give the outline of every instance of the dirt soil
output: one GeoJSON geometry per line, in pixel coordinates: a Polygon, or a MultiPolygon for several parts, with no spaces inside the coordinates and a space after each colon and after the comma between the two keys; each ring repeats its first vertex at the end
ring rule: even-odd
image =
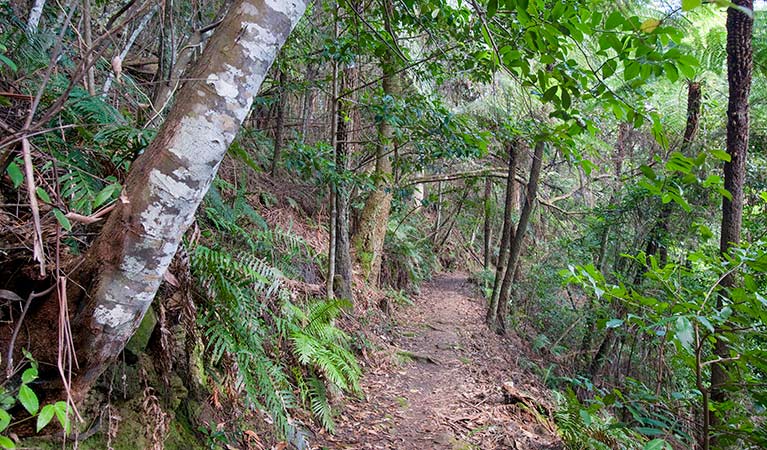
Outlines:
{"type": "Polygon", "coordinates": [[[337,420],[337,427],[333,436],[323,433],[315,437],[321,448],[344,449],[520,449],[562,449],[563,445],[556,435],[551,414],[551,404],[548,392],[534,376],[519,367],[522,344],[516,337],[499,337],[484,325],[484,302],[463,273],[440,275],[422,287],[422,294],[413,299],[413,304],[398,307],[392,317],[393,326],[383,338],[389,341],[388,348],[368,358],[362,382],[364,396],[362,400],[347,399],[337,420]]]}

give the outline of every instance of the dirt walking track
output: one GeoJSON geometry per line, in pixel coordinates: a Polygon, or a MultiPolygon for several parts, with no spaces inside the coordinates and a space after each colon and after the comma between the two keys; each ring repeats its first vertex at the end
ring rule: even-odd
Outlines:
{"type": "Polygon", "coordinates": [[[531,414],[530,407],[545,411],[545,392],[533,377],[519,369],[519,355],[513,338],[503,338],[489,331],[483,323],[484,302],[464,274],[439,274],[434,280],[423,285],[422,294],[412,299],[414,304],[398,307],[393,316],[394,327],[388,332],[391,343],[390,349],[371,358],[362,381],[365,400],[348,400],[337,422],[336,434],[318,436],[324,448],[341,449],[483,449],[561,449],[561,444],[554,434],[546,413],[531,414]],[[502,387],[504,383],[540,401],[505,402],[502,387]]]}

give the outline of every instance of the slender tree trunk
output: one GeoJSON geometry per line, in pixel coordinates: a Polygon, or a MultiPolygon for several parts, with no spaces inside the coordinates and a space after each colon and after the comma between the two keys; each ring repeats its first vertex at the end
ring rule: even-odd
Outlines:
{"type": "Polygon", "coordinates": [[[342,96],[353,90],[356,85],[358,71],[356,67],[346,67],[342,73],[341,94],[337,103],[337,129],[336,152],[336,165],[340,178],[336,191],[337,224],[336,259],[336,279],[335,288],[338,296],[346,299],[353,300],[352,285],[352,263],[350,249],[350,232],[349,228],[350,212],[349,208],[350,198],[350,188],[349,183],[345,181],[345,173],[348,169],[349,159],[353,146],[349,141],[351,136],[350,131],[355,129],[354,115],[351,110],[352,106],[351,100],[342,96]]]}
{"type": "Polygon", "coordinates": [[[135,29],[134,29],[122,50],[118,55],[114,57],[112,61],[113,71],[109,73],[102,89],[102,96],[106,97],[111,87],[113,82],[119,74],[116,72],[121,70],[121,66],[141,32],[144,30],[154,15],[157,11],[157,7],[154,7],[147,13],[135,29]]]}
{"type": "Polygon", "coordinates": [[[287,74],[285,70],[280,70],[279,75],[279,98],[277,106],[277,110],[276,125],[274,139],[274,149],[270,172],[270,173],[273,178],[276,174],[283,144],[284,126],[287,103],[287,94],[286,90],[287,84],[287,74]]]}
{"type": "Polygon", "coordinates": [[[512,240],[505,272],[501,286],[499,301],[496,307],[498,311],[496,315],[497,324],[496,331],[500,333],[505,333],[507,329],[507,312],[509,303],[511,299],[512,277],[517,269],[524,239],[532,212],[535,206],[545,144],[544,142],[536,142],[530,173],[526,190],[525,201],[522,208],[516,230],[512,232],[512,240]]]}
{"type": "MultiPolygon", "coordinates": [[[[334,288],[336,271],[337,229],[338,220],[337,219],[338,214],[336,198],[336,188],[331,180],[329,187],[329,202],[330,206],[329,223],[329,239],[328,262],[328,270],[326,280],[326,285],[327,297],[330,299],[334,298],[334,288]]],[[[337,102],[339,90],[338,81],[338,61],[333,59],[332,66],[332,84],[329,103],[330,109],[330,138],[332,150],[337,151],[337,122],[336,118],[337,112],[337,102]]],[[[333,33],[334,39],[338,39],[338,3],[334,4],[334,18],[333,33]]]]}
{"type": "MultiPolygon", "coordinates": [[[[727,14],[727,56],[729,95],[727,115],[727,151],[731,159],[724,166],[724,187],[730,193],[732,198],[723,197],[720,251],[722,255],[727,255],[732,247],[739,245],[743,210],[745,172],[749,135],[749,102],[753,65],[752,37],[753,33],[753,18],[741,11],[730,7],[727,14]]],[[[711,399],[715,404],[727,400],[726,386],[731,380],[723,362],[711,366],[711,399]]],[[[723,278],[720,284],[723,290],[717,298],[717,308],[722,309],[730,290],[736,288],[738,284],[737,274],[730,273],[723,278]]],[[[730,358],[730,341],[716,339],[714,353],[719,358],[730,358]]],[[[753,0],[736,0],[732,3],[753,11],[753,0]]],[[[710,424],[715,427],[720,422],[713,410],[710,414],[710,424]]],[[[718,326],[715,330],[716,335],[721,335],[725,330],[718,326]]],[[[711,438],[711,445],[715,446],[715,439],[711,438]]]]}
{"type": "MultiPolygon", "coordinates": [[[[90,0],[83,0],[82,4],[83,12],[83,36],[86,52],[90,52],[93,45],[92,28],[91,5],[90,0]]],[[[88,68],[85,79],[86,88],[90,96],[96,96],[95,77],[95,71],[94,64],[92,60],[92,56],[88,56],[86,63],[88,68]]]]}
{"type": "Polygon", "coordinates": [[[35,0],[32,7],[30,11],[26,29],[27,33],[33,33],[37,32],[40,20],[42,16],[43,11],[45,4],[45,0],[35,0]]]}
{"type": "Polygon", "coordinates": [[[509,165],[506,186],[504,212],[501,236],[501,240],[499,244],[499,256],[495,276],[493,289],[486,317],[486,323],[492,328],[496,328],[497,324],[497,307],[500,296],[500,286],[506,272],[506,265],[508,258],[509,249],[513,231],[512,217],[516,179],[515,180],[517,164],[520,157],[521,149],[517,148],[518,142],[510,142],[506,144],[509,160],[509,165]]]}
{"type": "Polygon", "coordinates": [[[491,196],[492,192],[492,181],[490,177],[485,178],[484,200],[483,205],[484,218],[483,251],[483,268],[487,271],[490,267],[490,262],[492,249],[491,245],[492,237],[492,200],[491,196]]]}
{"type": "Polygon", "coordinates": [[[75,395],[80,398],[121,350],[140,322],[149,307],[186,230],[193,220],[195,212],[215,176],[220,163],[252,105],[253,99],[278,52],[305,9],[306,1],[270,2],[262,0],[239,0],[234,3],[205,50],[201,60],[182,89],[178,99],[152,143],[134,163],[128,176],[121,198],[86,257],[77,284],[85,287],[87,295],[73,290],[69,299],[80,298],[84,301],[72,325],[80,369],[73,383],[75,395]]]}
{"type": "MultiPolygon", "coordinates": [[[[383,247],[386,234],[392,198],[392,194],[388,188],[392,175],[392,163],[390,155],[395,145],[394,128],[388,118],[384,117],[379,123],[379,143],[377,147],[375,168],[376,190],[371,193],[367,200],[361,215],[358,231],[354,238],[356,257],[360,262],[363,273],[367,280],[377,285],[381,268],[383,247]]],[[[384,95],[395,99],[399,97],[401,88],[392,55],[387,54],[381,61],[383,76],[382,82],[384,95]]]]}

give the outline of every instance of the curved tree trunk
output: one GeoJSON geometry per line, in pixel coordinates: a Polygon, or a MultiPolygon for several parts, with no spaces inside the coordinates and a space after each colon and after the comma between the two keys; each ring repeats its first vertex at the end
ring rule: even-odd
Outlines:
{"type": "Polygon", "coordinates": [[[492,189],[492,180],[490,177],[486,177],[485,182],[483,205],[484,218],[483,237],[483,266],[484,270],[489,270],[490,266],[492,249],[491,245],[492,237],[492,201],[491,197],[492,189]]]}
{"type": "Polygon", "coordinates": [[[176,102],[152,143],[135,162],[128,176],[121,198],[87,256],[79,281],[88,294],[77,293],[85,300],[72,324],[80,369],[73,383],[74,396],[81,396],[120,352],[141,321],[150,305],[186,230],[192,222],[197,209],[215,176],[221,160],[250,110],[255,95],[280,48],[306,8],[306,1],[277,2],[261,0],[238,0],[232,7],[206,48],[188,83],[183,86],[176,102]]]}
{"type": "MultiPolygon", "coordinates": [[[[731,7],[727,14],[727,58],[729,93],[727,116],[727,151],[731,160],[724,165],[724,187],[730,193],[732,198],[723,197],[720,251],[724,256],[732,247],[739,245],[743,210],[744,186],[747,151],[749,139],[749,102],[753,65],[752,37],[753,33],[753,18],[741,11],[731,7]]],[[[711,400],[716,403],[727,400],[726,386],[731,380],[723,362],[711,365],[711,400]]],[[[722,308],[729,290],[738,287],[737,274],[731,272],[724,277],[720,284],[723,290],[717,300],[717,308],[722,308]]],[[[730,357],[730,343],[718,338],[715,345],[715,353],[718,358],[726,359],[730,357]]],[[[733,0],[735,4],[753,11],[753,0],[733,0]]],[[[714,425],[718,423],[715,413],[710,412],[710,424],[714,425]]],[[[720,335],[724,330],[720,328],[714,331],[720,335]]],[[[711,438],[711,446],[716,443],[711,438]]]]}
{"type": "MultiPolygon", "coordinates": [[[[376,181],[376,190],[371,193],[366,202],[361,215],[357,233],[354,237],[355,257],[360,263],[364,275],[367,280],[377,285],[381,269],[383,248],[388,222],[392,198],[392,194],[388,188],[392,174],[392,168],[391,153],[395,144],[394,137],[394,128],[387,118],[383,117],[378,125],[379,143],[376,150],[376,159],[374,177],[376,181]]],[[[396,67],[390,54],[381,61],[383,72],[383,78],[382,82],[384,95],[395,98],[399,96],[401,88],[396,73],[396,67]]]]}
{"type": "Polygon", "coordinates": [[[486,323],[492,328],[496,328],[497,323],[497,307],[500,296],[500,288],[501,282],[505,275],[509,249],[513,231],[512,218],[512,213],[514,209],[514,201],[516,181],[515,177],[516,173],[516,168],[518,164],[520,151],[517,147],[517,143],[508,142],[507,145],[507,150],[509,157],[509,164],[505,194],[505,202],[503,222],[501,236],[501,240],[499,244],[499,255],[491,298],[486,317],[486,323]]]}
{"type": "Polygon", "coordinates": [[[525,197],[516,230],[512,232],[512,239],[505,272],[501,286],[499,300],[496,306],[497,310],[496,317],[497,317],[496,332],[505,333],[507,329],[507,319],[508,305],[511,299],[512,278],[517,270],[523,243],[530,217],[535,206],[545,144],[544,142],[538,142],[535,147],[525,197]]]}

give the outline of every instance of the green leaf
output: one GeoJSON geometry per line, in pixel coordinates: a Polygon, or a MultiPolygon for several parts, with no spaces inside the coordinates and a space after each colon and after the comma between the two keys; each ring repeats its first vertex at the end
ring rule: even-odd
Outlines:
{"type": "Polygon", "coordinates": [[[7,449],[15,449],[16,447],[15,443],[9,438],[5,436],[0,436],[0,447],[7,449]]]}
{"type": "Polygon", "coordinates": [[[54,405],[50,404],[45,406],[41,409],[40,413],[37,418],[36,431],[39,433],[43,428],[49,424],[53,417],[55,413],[55,409],[54,405]]]}
{"type": "Polygon", "coordinates": [[[731,160],[731,155],[725,151],[723,150],[711,150],[710,153],[717,159],[722,160],[720,161],[730,162],[731,160]]]}
{"type": "Polygon", "coordinates": [[[33,381],[38,377],[38,371],[36,368],[32,367],[25,370],[22,375],[22,382],[25,384],[31,383],[33,381]]]}
{"type": "Polygon", "coordinates": [[[643,450],[671,450],[672,448],[669,443],[662,439],[658,438],[648,442],[644,445],[643,450]]]}
{"type": "Polygon", "coordinates": [[[689,11],[694,9],[702,5],[702,0],[682,0],[681,5],[682,3],[682,10],[685,11],[689,11]]]}
{"type": "Polygon", "coordinates": [[[53,210],[54,215],[61,226],[63,228],[67,231],[72,231],[72,225],[70,221],[62,211],[55,207],[53,210]]]}
{"type": "Polygon", "coordinates": [[[7,173],[11,180],[15,189],[19,187],[22,183],[24,179],[24,175],[19,167],[15,162],[11,162],[8,166],[7,173]]]}
{"type": "Polygon", "coordinates": [[[606,322],[606,328],[617,328],[624,324],[624,320],[620,319],[612,319],[606,322]]]}
{"type": "Polygon", "coordinates": [[[679,317],[675,323],[675,335],[684,348],[691,352],[694,350],[692,346],[694,339],[693,327],[689,319],[685,317],[679,317]]]}
{"type": "Polygon", "coordinates": [[[69,418],[69,407],[66,402],[62,401],[54,403],[55,414],[57,419],[64,429],[68,435],[71,431],[71,422],[69,418]]]}
{"type": "Polygon", "coordinates": [[[640,165],[640,170],[645,177],[651,180],[656,180],[657,176],[652,168],[646,165],[642,165],[641,167],[640,165]]]}
{"type": "Polygon", "coordinates": [[[19,401],[30,414],[33,415],[37,413],[39,408],[39,402],[37,396],[32,389],[25,384],[24,384],[19,388],[18,399],[19,401]]]}
{"type": "Polygon", "coordinates": [[[51,199],[46,191],[41,187],[37,187],[35,191],[37,195],[42,201],[46,203],[51,204],[51,199]]]}
{"type": "Polygon", "coordinates": [[[115,192],[119,192],[122,187],[119,183],[115,183],[104,188],[97,194],[93,202],[93,207],[97,208],[109,200],[114,196],[115,192]]]}
{"type": "Polygon", "coordinates": [[[11,416],[4,409],[0,409],[0,431],[1,431],[5,430],[8,426],[11,420],[11,416]]]}
{"type": "Polygon", "coordinates": [[[616,28],[621,25],[625,22],[625,20],[622,13],[618,11],[614,11],[607,19],[605,23],[605,29],[610,30],[616,28]]]}

